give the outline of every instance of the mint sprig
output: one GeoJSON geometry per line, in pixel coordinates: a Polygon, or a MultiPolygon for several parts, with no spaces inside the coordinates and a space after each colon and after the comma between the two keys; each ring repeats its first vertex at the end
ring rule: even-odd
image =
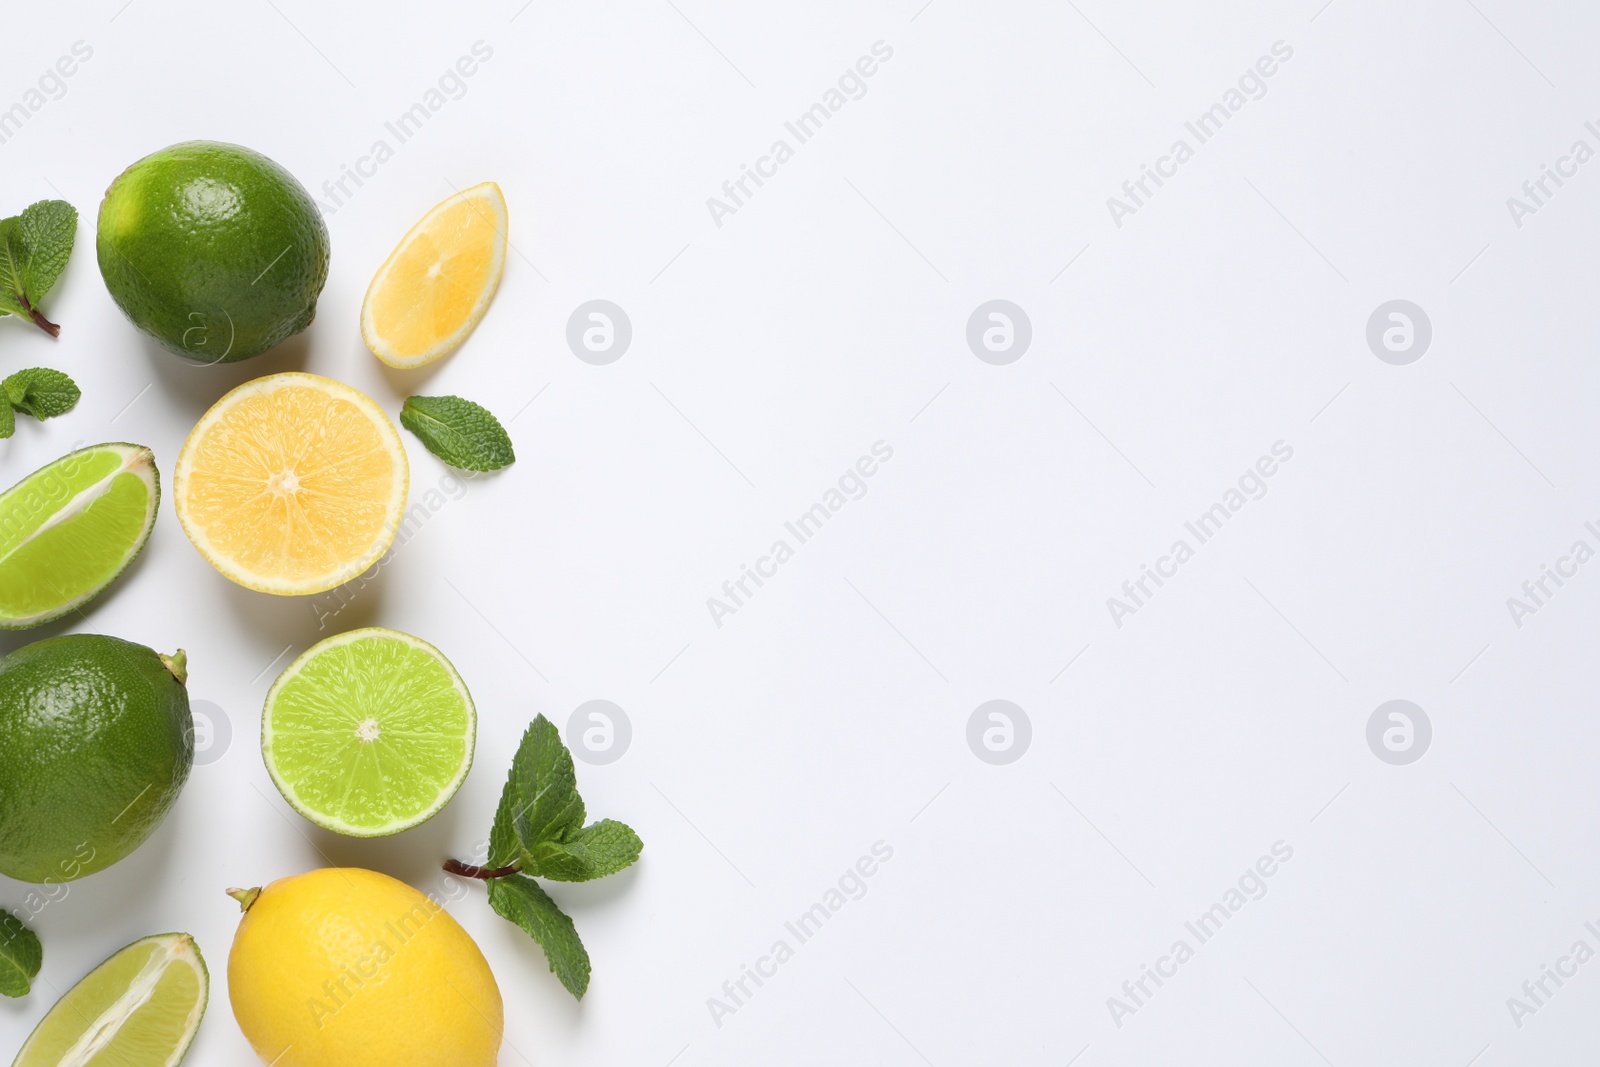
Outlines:
{"type": "Polygon", "coordinates": [[[29,320],[53,337],[59,336],[60,327],[46,318],[38,305],[54,286],[66,267],[74,245],[78,219],[77,210],[63,200],[45,200],[31,205],[18,216],[0,219],[0,315],[15,315],[29,320]]]}
{"type": "Polygon", "coordinates": [[[492,413],[478,404],[457,396],[424,397],[412,396],[405,401],[400,416],[401,424],[419,438],[431,453],[450,466],[462,469],[487,472],[500,469],[516,461],[513,446],[508,434],[492,413]]]}
{"type": "Polygon", "coordinates": [[[42,961],[42,947],[37,936],[10,912],[0,910],[0,994],[13,998],[22,997],[30,991],[32,979],[38,974],[42,961]]]}
{"type": "Polygon", "coordinates": [[[544,950],[551,969],[574,998],[582,999],[592,971],[589,957],[571,921],[531,876],[571,882],[591,880],[621,871],[637,860],[644,846],[633,829],[612,819],[584,825],[585,806],[577,791],[574,762],[556,727],[541,714],[528,728],[514,758],[491,831],[487,867],[478,867],[450,860],[445,863],[446,871],[488,881],[489,903],[497,914],[523,928],[544,950]]]}
{"type": "Polygon", "coordinates": [[[12,437],[15,429],[15,415],[19,412],[42,421],[65,413],[73,408],[80,398],[81,392],[71,378],[62,372],[47,368],[28,368],[16,372],[0,381],[0,439],[12,437]]]}

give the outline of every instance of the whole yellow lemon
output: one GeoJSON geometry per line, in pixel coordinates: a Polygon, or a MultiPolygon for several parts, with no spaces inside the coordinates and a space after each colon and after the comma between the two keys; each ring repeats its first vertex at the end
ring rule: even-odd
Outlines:
{"type": "Polygon", "coordinates": [[[228,984],[234,1014],[247,1040],[265,1063],[285,1067],[494,1067],[503,1032],[503,1005],[498,986],[476,943],[441,906],[406,884],[379,873],[355,868],[327,868],[277,881],[260,890],[232,891],[246,909],[229,955],[228,984]]]}

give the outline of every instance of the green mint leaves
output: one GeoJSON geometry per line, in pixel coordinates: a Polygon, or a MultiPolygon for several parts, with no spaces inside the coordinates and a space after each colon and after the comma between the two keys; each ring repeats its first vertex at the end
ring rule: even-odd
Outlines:
{"type": "Polygon", "coordinates": [[[603,820],[570,833],[564,840],[542,842],[531,851],[531,857],[538,874],[552,880],[574,882],[588,881],[621,871],[634,863],[642,851],[642,842],[631,828],[615,820],[603,820]]]}
{"type": "Polygon", "coordinates": [[[42,961],[42,947],[37,936],[10,912],[0,911],[0,994],[13,998],[22,997],[30,991],[32,979],[38,974],[42,961]]]}
{"type": "Polygon", "coordinates": [[[80,390],[68,375],[48,368],[29,368],[16,372],[0,381],[0,439],[11,437],[15,430],[15,417],[18,412],[42,420],[58,416],[72,409],[80,399],[80,390]]]}
{"type": "Polygon", "coordinates": [[[518,874],[488,881],[489,903],[497,914],[520,927],[542,946],[552,970],[565,988],[577,999],[581,999],[587,989],[591,973],[590,960],[572,922],[533,879],[518,874]]]}
{"type": "Polygon", "coordinates": [[[17,410],[41,420],[58,416],[72,409],[80,397],[80,390],[69,376],[62,372],[47,368],[29,368],[15,372],[0,382],[0,388],[9,404],[17,410]]]}
{"type": "Polygon", "coordinates": [[[488,410],[475,403],[456,396],[427,397],[414,395],[405,401],[400,416],[401,424],[419,438],[431,453],[450,466],[462,469],[486,472],[500,469],[516,461],[512,443],[504,428],[488,410]]]}
{"type": "Polygon", "coordinates": [[[590,959],[571,921],[530,875],[558,881],[587,881],[621,871],[637,861],[644,845],[634,831],[623,823],[606,819],[584,826],[585,806],[577,791],[574,763],[556,727],[541,714],[529,727],[516,753],[491,832],[487,870],[450,863],[445,868],[487,879],[490,906],[504,918],[518,925],[543,947],[552,971],[575,998],[583,998],[591,973],[590,959]]]}
{"type": "Polygon", "coordinates": [[[47,319],[39,309],[39,303],[53,287],[66,267],[74,245],[78,219],[77,210],[64,201],[48,200],[33,204],[17,216],[0,220],[0,315],[15,315],[29,320],[53,337],[59,336],[60,327],[47,319]]]}

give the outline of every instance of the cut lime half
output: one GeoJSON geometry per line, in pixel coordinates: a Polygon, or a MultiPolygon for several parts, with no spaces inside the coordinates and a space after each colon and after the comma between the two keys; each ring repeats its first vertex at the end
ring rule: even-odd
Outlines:
{"type": "Polygon", "coordinates": [[[64,995],[37,1026],[16,1057],[12,1067],[56,1067],[115,1064],[119,1067],[174,1067],[182,1061],[198,1029],[206,1007],[209,984],[207,969],[192,937],[186,933],[156,935],[134,942],[105,961],[64,995]]]}
{"type": "Polygon", "coordinates": [[[152,451],[139,445],[112,443],[77,450],[40,469],[0,495],[0,629],[22,629],[40,625],[70,613],[102,592],[141,552],[155,523],[160,485],[152,451]]]}
{"type": "Polygon", "coordinates": [[[475,752],[476,711],[466,685],[447,659],[432,645],[399,631],[373,627],[353,631],[319,642],[286,668],[269,691],[263,716],[262,749],[267,769],[287,802],[310,821],[327,829],[359,838],[395,834],[426,821],[446,805],[467,775],[475,752]]]}

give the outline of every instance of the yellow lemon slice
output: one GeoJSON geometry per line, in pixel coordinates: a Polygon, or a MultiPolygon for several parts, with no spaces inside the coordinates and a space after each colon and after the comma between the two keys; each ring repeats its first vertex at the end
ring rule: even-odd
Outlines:
{"type": "Polygon", "coordinates": [[[440,203],[412,228],[376,274],[364,299],[361,328],[366,344],[381,361],[395,368],[417,367],[437,359],[458,347],[482,318],[497,289],[505,265],[508,220],[506,204],[499,187],[491,182],[474,186],[440,203]]]}
{"type": "Polygon", "coordinates": [[[395,426],[372,399],[343,383],[308,373],[282,373],[253,380],[229,392],[206,413],[188,437],[178,457],[174,481],[174,504],[180,524],[201,555],[226,577],[248,588],[281,595],[321,593],[354,578],[372,566],[391,545],[404,512],[409,475],[406,453],[395,426]]]}

